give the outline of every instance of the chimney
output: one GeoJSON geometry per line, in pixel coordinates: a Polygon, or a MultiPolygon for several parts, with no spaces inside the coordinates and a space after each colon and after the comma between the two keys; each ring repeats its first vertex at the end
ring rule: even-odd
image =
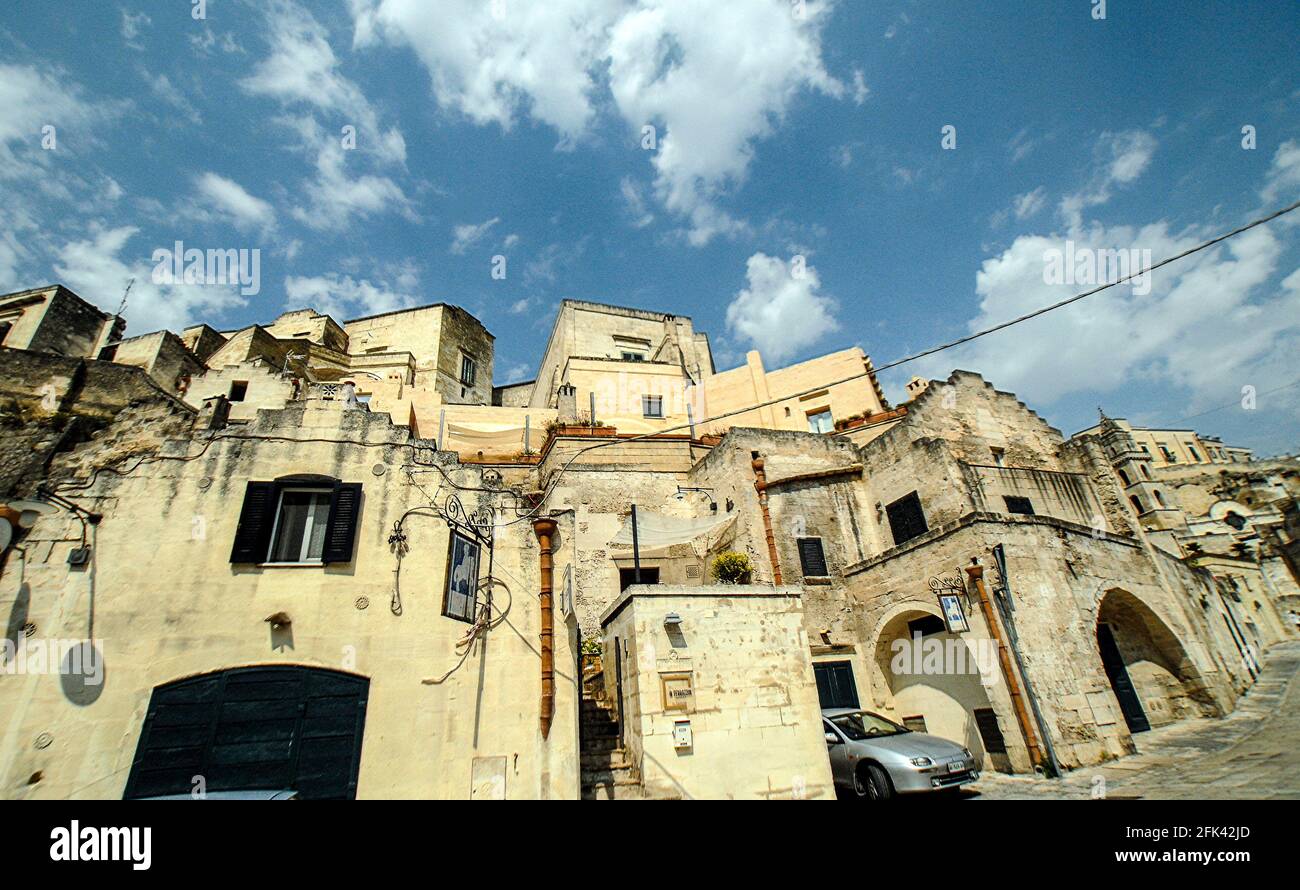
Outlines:
{"type": "Polygon", "coordinates": [[[557,397],[558,421],[563,424],[570,424],[578,422],[578,418],[576,394],[576,387],[571,384],[561,384],[557,391],[557,397]]]}

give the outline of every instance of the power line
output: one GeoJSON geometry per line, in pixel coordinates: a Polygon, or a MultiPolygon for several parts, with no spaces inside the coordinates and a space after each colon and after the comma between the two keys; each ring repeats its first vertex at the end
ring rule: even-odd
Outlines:
{"type": "MultiPolygon", "coordinates": [[[[1209,248],[1254,228],[1268,223],[1300,208],[1300,200],[1280,209],[1130,274],[1076,295],[1009,320],[937,346],[920,351],[875,368],[871,368],[836,381],[695,421],[643,434],[600,442],[578,450],[560,468],[552,478],[557,481],[580,455],[599,448],[641,441],[715,422],[805,396],[880,373],[975,340],[1040,316],[1071,304],[1209,248]]],[[[537,507],[519,519],[526,519],[537,511],[555,486],[548,485],[537,507]]]]}
{"type": "MultiPolygon", "coordinates": [[[[1170,422],[1171,424],[1179,424],[1230,408],[1238,406],[1240,402],[1232,402],[1192,415],[1170,422]]],[[[1263,395],[1267,395],[1300,385],[1300,378],[1288,383],[1274,388],[1261,393],[1256,393],[1256,398],[1263,395]]]]}

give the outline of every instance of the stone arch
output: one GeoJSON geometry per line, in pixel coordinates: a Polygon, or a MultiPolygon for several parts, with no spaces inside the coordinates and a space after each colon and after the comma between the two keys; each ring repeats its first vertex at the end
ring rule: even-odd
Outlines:
{"type": "Polygon", "coordinates": [[[871,666],[878,703],[900,722],[909,717],[924,717],[927,732],[967,746],[981,763],[1009,773],[1011,767],[1004,752],[986,753],[974,711],[993,708],[980,674],[982,652],[984,668],[1000,679],[996,653],[988,640],[974,638],[972,634],[956,635],[943,630],[921,634],[919,651],[912,623],[920,620],[938,628],[944,620],[935,602],[909,601],[898,604],[882,616],[872,637],[871,666]],[[941,659],[941,671],[933,671],[936,656],[941,659]]]}
{"type": "Polygon", "coordinates": [[[1111,588],[1105,592],[1097,607],[1097,645],[1099,655],[1124,719],[1133,733],[1194,717],[1216,716],[1221,712],[1199,670],[1167,622],[1143,600],[1123,588],[1111,588]]]}

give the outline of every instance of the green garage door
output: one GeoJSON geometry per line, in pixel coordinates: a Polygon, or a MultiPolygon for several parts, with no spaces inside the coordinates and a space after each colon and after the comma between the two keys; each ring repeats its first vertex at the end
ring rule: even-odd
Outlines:
{"type": "Polygon", "coordinates": [[[823,709],[836,708],[859,708],[859,701],[851,661],[835,661],[833,662],[817,662],[813,664],[820,705],[823,709]]]}
{"type": "Polygon", "coordinates": [[[355,798],[368,691],[368,679],[335,671],[297,666],[235,668],[162,686],[154,689],[124,797],[135,798],[190,793],[201,775],[207,791],[294,790],[304,799],[355,798]]]}

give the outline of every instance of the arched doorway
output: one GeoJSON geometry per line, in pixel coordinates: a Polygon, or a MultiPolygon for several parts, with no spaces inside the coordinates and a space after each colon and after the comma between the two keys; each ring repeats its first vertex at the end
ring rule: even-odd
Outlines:
{"type": "Polygon", "coordinates": [[[1215,715],[1218,710],[1208,693],[1198,671],[1175,635],[1153,610],[1128,591],[1116,588],[1106,592],[1099,606],[1096,631],[1099,656],[1129,731],[1136,733],[1191,717],[1215,715]]]}
{"type": "Polygon", "coordinates": [[[200,782],[205,792],[294,791],[302,799],[355,798],[369,682],[367,678],[331,670],[292,665],[235,668],[164,684],[153,690],[124,797],[135,798],[190,794],[200,782]]]}
{"type": "Polygon", "coordinates": [[[981,669],[1000,679],[996,653],[986,640],[948,633],[942,616],[928,607],[903,608],[882,622],[875,648],[875,666],[887,697],[884,703],[901,723],[967,746],[985,767],[1010,772],[1003,733],[1011,728],[1000,727],[981,677],[981,669]]]}

